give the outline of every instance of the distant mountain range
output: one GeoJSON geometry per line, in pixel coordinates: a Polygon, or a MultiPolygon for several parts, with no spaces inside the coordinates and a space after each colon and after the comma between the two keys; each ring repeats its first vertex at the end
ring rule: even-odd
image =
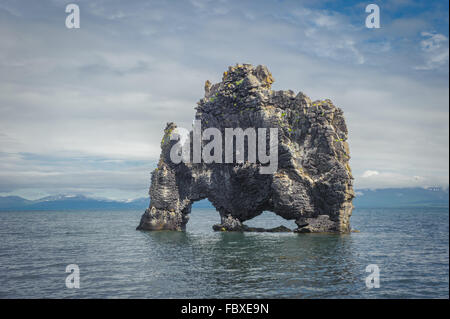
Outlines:
{"type": "MultiPolygon", "coordinates": [[[[149,198],[140,198],[128,201],[120,201],[87,197],[82,195],[59,195],[46,197],[36,200],[28,200],[18,196],[12,196],[0,197],[0,211],[39,210],[145,210],[149,205],[149,198]]],[[[363,189],[357,190],[354,204],[356,208],[363,208],[408,207],[420,206],[435,207],[449,207],[449,193],[448,189],[436,188],[391,188],[389,189],[375,189],[377,190],[363,189]]],[[[195,203],[195,208],[212,208],[212,206],[206,199],[195,203]]]]}
{"type": "Polygon", "coordinates": [[[141,209],[143,210],[149,206],[149,198],[140,198],[129,201],[118,201],[106,199],[91,198],[81,195],[59,195],[46,197],[36,200],[28,200],[21,197],[15,196],[0,197],[0,211],[15,210],[110,210],[133,209],[141,209]]]}
{"type": "Polygon", "coordinates": [[[371,189],[361,189],[356,191],[356,197],[353,202],[355,207],[365,208],[372,207],[382,208],[387,207],[411,207],[416,206],[449,207],[449,190],[438,187],[432,187],[428,188],[392,188],[369,190],[371,189]]]}

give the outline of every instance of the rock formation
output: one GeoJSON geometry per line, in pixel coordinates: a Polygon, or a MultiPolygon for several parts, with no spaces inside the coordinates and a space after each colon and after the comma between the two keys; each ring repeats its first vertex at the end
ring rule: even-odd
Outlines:
{"type": "MultiPolygon", "coordinates": [[[[263,165],[259,162],[227,163],[173,163],[170,157],[171,148],[177,141],[170,138],[177,130],[175,123],[168,123],[161,144],[162,151],[158,165],[152,174],[150,192],[151,204],[143,215],[137,230],[184,230],[190,214],[192,202],[207,198],[220,213],[221,223],[212,227],[216,230],[237,231],[251,230],[242,223],[266,211],[270,211],[288,220],[294,220],[298,226],[295,232],[350,232],[349,220],[352,211],[353,179],[349,165],[349,147],[346,141],[348,133],[342,111],[329,100],[312,102],[305,94],[291,91],[274,91],[270,88],[274,80],[267,67],[245,64],[231,67],[224,73],[222,81],[212,85],[208,80],[205,85],[205,96],[198,102],[195,119],[201,121],[202,129],[213,127],[223,131],[227,128],[278,128],[278,169],[272,174],[261,174],[259,169],[263,165]]],[[[191,147],[193,136],[192,130],[189,137],[191,147]]],[[[192,151],[188,154],[192,160],[192,151]]]]}

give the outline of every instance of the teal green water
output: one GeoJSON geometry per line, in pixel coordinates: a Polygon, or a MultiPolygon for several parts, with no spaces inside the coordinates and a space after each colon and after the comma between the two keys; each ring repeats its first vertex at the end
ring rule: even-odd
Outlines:
{"type": "MultiPolygon", "coordinates": [[[[194,209],[186,232],[143,232],[134,230],[141,216],[141,211],[86,212],[82,211],[48,212],[0,212],[0,298],[255,298],[449,298],[449,209],[415,208],[411,209],[356,209],[351,220],[353,228],[362,232],[345,235],[249,233],[229,233],[213,232],[211,225],[219,221],[218,213],[210,210],[194,209]],[[80,289],[68,289],[65,285],[65,269],[68,264],[77,264],[80,269],[80,289]],[[367,289],[365,267],[370,264],[377,264],[380,270],[380,288],[367,289]]],[[[248,225],[272,227],[282,224],[292,227],[294,223],[285,221],[271,213],[263,213],[248,225]]]]}

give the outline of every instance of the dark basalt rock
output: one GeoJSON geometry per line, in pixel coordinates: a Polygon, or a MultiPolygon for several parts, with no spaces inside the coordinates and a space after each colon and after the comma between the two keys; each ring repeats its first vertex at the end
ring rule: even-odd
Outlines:
{"type": "MultiPolygon", "coordinates": [[[[342,110],[328,100],[312,102],[305,94],[288,91],[273,91],[270,86],[274,81],[271,74],[265,66],[253,66],[245,64],[231,67],[224,74],[222,82],[212,85],[208,80],[205,85],[205,96],[198,102],[196,119],[201,121],[203,130],[213,126],[223,132],[225,128],[278,128],[278,170],[272,174],[259,174],[260,163],[184,163],[174,164],[170,158],[170,149],[176,142],[169,138],[176,130],[175,123],[168,123],[161,144],[162,151],[158,167],[153,171],[150,190],[150,206],[143,215],[137,230],[185,230],[193,202],[206,198],[214,205],[221,217],[221,224],[215,225],[214,230],[245,231],[251,229],[242,223],[266,211],[271,211],[286,219],[294,220],[299,227],[295,232],[350,232],[349,220],[352,211],[353,179],[349,165],[349,147],[346,141],[348,133],[342,110]]],[[[193,136],[191,131],[191,145],[193,136]]]]}

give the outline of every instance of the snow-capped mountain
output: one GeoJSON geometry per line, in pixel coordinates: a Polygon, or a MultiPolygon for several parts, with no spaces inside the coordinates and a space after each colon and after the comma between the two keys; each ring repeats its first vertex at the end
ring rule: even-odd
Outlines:
{"type": "Polygon", "coordinates": [[[0,210],[81,210],[105,210],[110,209],[114,210],[121,209],[141,209],[143,210],[149,206],[149,198],[142,198],[126,201],[118,201],[101,198],[93,198],[82,195],[54,195],[35,200],[28,200],[21,197],[15,196],[0,197],[0,210]]]}

